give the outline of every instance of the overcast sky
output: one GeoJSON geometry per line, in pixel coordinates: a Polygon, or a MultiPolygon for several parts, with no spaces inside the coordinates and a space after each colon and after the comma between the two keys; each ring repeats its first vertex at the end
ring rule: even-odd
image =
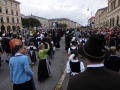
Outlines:
{"type": "Polygon", "coordinates": [[[103,8],[107,6],[108,0],[16,0],[20,2],[21,2],[21,7],[20,5],[21,10],[21,14],[28,15],[32,14],[33,15],[49,19],[58,18],[67,18],[79,23],[83,25],[86,25],[87,23],[87,19],[91,17],[91,9],[92,11],[92,16],[94,16],[97,10],[101,8],[103,8]],[[86,10],[89,8],[89,11],[86,10]]]}

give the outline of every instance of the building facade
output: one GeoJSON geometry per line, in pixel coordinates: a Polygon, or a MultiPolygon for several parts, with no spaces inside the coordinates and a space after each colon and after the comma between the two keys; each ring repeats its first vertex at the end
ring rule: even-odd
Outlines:
{"type": "Polygon", "coordinates": [[[49,29],[49,24],[48,19],[36,16],[32,15],[28,16],[23,17],[25,18],[34,18],[40,21],[41,25],[41,27],[39,28],[45,29],[49,29]]]}
{"type": "Polygon", "coordinates": [[[95,20],[95,26],[98,27],[112,27],[118,25],[116,26],[120,26],[120,0],[108,0],[108,7],[100,9],[97,11],[95,17],[96,17],[95,20]]]}
{"type": "Polygon", "coordinates": [[[88,21],[88,26],[91,26],[89,27],[94,28],[95,24],[95,16],[92,16],[88,21]]]}
{"type": "Polygon", "coordinates": [[[107,14],[109,26],[113,26],[120,25],[120,18],[119,20],[120,14],[120,0],[108,0],[108,14],[107,14]]]}
{"type": "Polygon", "coordinates": [[[49,24],[51,29],[52,28],[52,24],[53,22],[57,22],[58,24],[62,23],[60,24],[66,24],[67,26],[67,28],[80,28],[82,26],[80,24],[69,19],[65,18],[57,18],[55,19],[49,19],[49,24]]]}
{"type": "Polygon", "coordinates": [[[22,29],[21,19],[20,8],[20,2],[19,2],[15,0],[0,0],[0,30],[18,30],[22,29]]]}
{"type": "Polygon", "coordinates": [[[105,25],[103,23],[104,21],[103,17],[104,19],[107,13],[107,11],[106,13],[107,7],[99,9],[98,9],[95,15],[95,27],[101,27],[105,25]]]}

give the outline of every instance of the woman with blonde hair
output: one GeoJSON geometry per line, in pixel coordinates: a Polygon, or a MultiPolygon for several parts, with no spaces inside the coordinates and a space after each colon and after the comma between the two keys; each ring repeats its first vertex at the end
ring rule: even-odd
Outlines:
{"type": "Polygon", "coordinates": [[[48,47],[46,50],[44,45],[42,42],[39,46],[39,50],[38,55],[39,59],[38,72],[38,81],[42,82],[43,81],[48,77],[49,77],[49,73],[50,75],[51,73],[48,60],[47,59],[47,55],[48,57],[47,53],[50,49],[50,47],[48,43],[46,41],[45,43],[46,43],[48,47]]]}

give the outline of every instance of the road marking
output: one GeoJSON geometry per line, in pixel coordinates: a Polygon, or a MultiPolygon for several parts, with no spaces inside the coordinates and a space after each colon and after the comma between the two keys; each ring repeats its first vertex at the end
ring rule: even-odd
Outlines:
{"type": "Polygon", "coordinates": [[[59,81],[55,88],[55,90],[60,90],[61,87],[66,75],[66,70],[65,68],[64,72],[59,81]]]}

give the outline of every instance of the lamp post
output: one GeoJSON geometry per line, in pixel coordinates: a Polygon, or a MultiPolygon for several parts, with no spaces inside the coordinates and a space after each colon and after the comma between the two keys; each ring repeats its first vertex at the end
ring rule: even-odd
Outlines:
{"type": "MultiPolygon", "coordinates": [[[[1,24],[1,19],[2,17],[0,15],[0,22],[1,24]]],[[[0,30],[1,32],[1,27],[0,30]]],[[[2,24],[1,25],[2,27],[2,24]]]]}
{"type": "Polygon", "coordinates": [[[29,12],[31,15],[29,17],[29,31],[30,29],[30,19],[32,16],[32,14],[33,13],[29,12]]]}
{"type": "Polygon", "coordinates": [[[91,9],[91,18],[92,16],[92,6],[90,4],[88,7],[88,12],[89,10],[89,6],[91,9]]]}
{"type": "Polygon", "coordinates": [[[91,20],[92,16],[92,6],[90,4],[88,7],[88,12],[89,10],[89,6],[91,9],[91,15],[90,19],[91,19],[90,23],[91,29],[92,27],[92,18],[91,20]]]}

